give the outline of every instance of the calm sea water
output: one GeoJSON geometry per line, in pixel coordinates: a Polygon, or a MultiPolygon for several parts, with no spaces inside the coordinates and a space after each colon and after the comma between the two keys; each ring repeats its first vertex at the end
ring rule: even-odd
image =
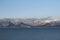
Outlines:
{"type": "Polygon", "coordinates": [[[0,40],[60,40],[60,28],[14,28],[16,29],[10,28],[6,28],[4,29],[0,29],[0,40]]]}

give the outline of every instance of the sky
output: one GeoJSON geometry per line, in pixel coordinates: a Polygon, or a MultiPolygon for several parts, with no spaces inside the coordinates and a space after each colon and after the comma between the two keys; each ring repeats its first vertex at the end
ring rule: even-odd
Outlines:
{"type": "Polygon", "coordinates": [[[60,0],[0,0],[0,18],[42,18],[51,16],[52,17],[60,17],[60,0]]]}

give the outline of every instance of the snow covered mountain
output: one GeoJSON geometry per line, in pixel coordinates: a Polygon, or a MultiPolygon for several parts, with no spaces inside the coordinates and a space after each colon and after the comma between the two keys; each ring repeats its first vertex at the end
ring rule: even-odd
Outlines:
{"type": "Polygon", "coordinates": [[[34,26],[39,27],[37,26],[42,27],[44,26],[49,27],[58,27],[56,26],[60,27],[60,18],[55,18],[45,19],[41,19],[33,18],[27,19],[23,19],[17,18],[19,19],[0,19],[0,28],[8,28],[9,27],[14,28],[25,27],[30,28],[34,26]]]}

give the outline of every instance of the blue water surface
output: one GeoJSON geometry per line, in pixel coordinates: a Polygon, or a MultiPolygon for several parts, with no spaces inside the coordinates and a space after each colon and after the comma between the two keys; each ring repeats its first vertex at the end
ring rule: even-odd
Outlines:
{"type": "Polygon", "coordinates": [[[60,40],[60,28],[0,28],[0,40],[60,40]]]}

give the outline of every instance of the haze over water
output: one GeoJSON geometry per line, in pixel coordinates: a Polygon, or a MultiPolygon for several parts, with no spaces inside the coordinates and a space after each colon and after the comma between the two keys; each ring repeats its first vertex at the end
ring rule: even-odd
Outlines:
{"type": "MultiPolygon", "coordinates": [[[[44,26],[45,28],[31,28],[29,27],[29,28],[20,28],[21,26],[18,26],[19,28],[7,28],[7,27],[12,27],[11,25],[13,24],[11,22],[6,22],[6,20],[4,20],[4,18],[9,18],[10,20],[11,18],[14,19],[14,18],[22,18],[22,19],[25,19],[25,18],[42,18],[42,19],[48,17],[49,18],[49,17],[58,18],[59,17],[60,20],[60,0],[0,0],[0,19],[3,19],[3,20],[0,20],[0,26],[1,28],[0,28],[0,40],[60,40],[60,21],[58,21],[56,22],[56,19],[55,22],[53,24],[55,24],[56,23],[58,26],[54,26],[54,27],[52,26],[53,28],[48,28],[46,26],[44,26]],[[11,24],[10,26],[8,25],[11,24]],[[54,27],[56,27],[55,29],[54,27]],[[4,20],[4,21],[3,20],[4,20]],[[59,24],[59,25],[58,24],[59,24]],[[59,26],[59,27],[58,26],[59,26]],[[6,27],[6,28],[5,28],[6,27]]],[[[23,25],[26,25],[26,24],[23,24],[22,22],[21,24],[18,24],[21,25],[22,23],[23,25]]],[[[49,23],[50,21],[45,21],[49,23]]],[[[51,25],[49,25],[49,27],[51,26],[52,24],[51,25]]],[[[13,25],[15,27],[16,25],[13,25]]],[[[44,23],[43,21],[42,23],[44,23]]],[[[14,20],[13,21],[14,21],[14,20]]],[[[19,22],[18,22],[19,23],[19,22]]],[[[36,24],[36,23],[35,23],[36,24]]],[[[23,26],[22,26],[23,27],[23,26]]],[[[25,26],[24,26],[25,27],[25,26]]]]}

